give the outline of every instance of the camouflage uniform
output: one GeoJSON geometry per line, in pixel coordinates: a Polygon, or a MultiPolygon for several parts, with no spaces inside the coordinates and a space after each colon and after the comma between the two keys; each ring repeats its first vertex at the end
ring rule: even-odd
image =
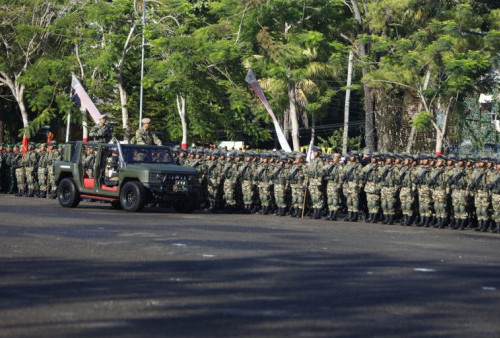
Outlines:
{"type": "Polygon", "coordinates": [[[93,127],[89,133],[89,136],[92,137],[92,138],[94,142],[105,143],[109,143],[112,137],[113,133],[111,126],[106,123],[102,125],[98,124],[93,127]]]}
{"type": "Polygon", "coordinates": [[[255,173],[254,180],[257,184],[259,193],[259,198],[262,209],[262,214],[269,214],[269,209],[271,205],[271,197],[272,183],[270,180],[272,172],[272,164],[269,164],[265,162],[259,164],[255,173]]]}
{"type": "Polygon", "coordinates": [[[446,179],[445,169],[441,167],[437,167],[430,170],[428,177],[427,184],[430,188],[431,195],[434,205],[435,217],[437,218],[437,222],[435,225],[438,227],[444,227],[447,216],[448,218],[446,207],[447,184],[446,179]]]}
{"type": "Polygon", "coordinates": [[[46,160],[48,177],[49,181],[49,186],[46,188],[49,190],[50,194],[50,198],[56,198],[57,186],[57,182],[55,181],[54,168],[55,161],[61,160],[60,159],[60,154],[58,150],[54,148],[55,149],[51,149],[52,147],[53,146],[49,147],[48,155],[46,160]]]}
{"type": "Polygon", "coordinates": [[[255,173],[255,164],[250,156],[246,156],[245,161],[240,167],[239,170],[238,175],[241,181],[242,196],[244,207],[247,212],[251,212],[253,207],[256,203],[255,190],[254,188],[253,177],[255,173]]]}
{"type": "Polygon", "coordinates": [[[432,202],[431,191],[427,183],[429,175],[430,169],[427,165],[420,165],[416,172],[416,177],[414,181],[417,184],[419,209],[420,221],[416,226],[429,226],[431,221],[432,212],[431,208],[432,202]]]}
{"type": "Polygon", "coordinates": [[[22,156],[23,156],[21,152],[18,152],[14,157],[12,160],[12,166],[15,171],[16,182],[17,186],[18,196],[23,196],[26,192],[27,194],[26,185],[26,180],[25,171],[22,160],[22,156]]]}
{"type": "Polygon", "coordinates": [[[348,213],[347,217],[343,220],[348,221],[357,221],[359,212],[359,202],[360,180],[360,175],[361,167],[359,163],[351,162],[346,164],[342,173],[343,188],[343,192],[346,198],[348,213]]]}
{"type": "Polygon", "coordinates": [[[322,160],[318,157],[313,159],[305,169],[305,173],[308,180],[308,191],[310,195],[312,203],[313,211],[312,217],[315,219],[320,219],[320,212],[323,207],[324,198],[323,197],[323,164],[322,160]]]}
{"type": "Polygon", "coordinates": [[[401,188],[399,194],[400,203],[403,216],[403,225],[410,226],[413,220],[414,214],[414,210],[415,198],[417,190],[413,183],[415,178],[416,173],[416,169],[409,165],[404,165],[401,169],[398,180],[398,184],[401,188]]]}
{"type": "Polygon", "coordinates": [[[136,144],[143,145],[156,145],[160,146],[162,145],[162,141],[152,132],[148,129],[148,130],[143,129],[145,128],[141,128],[137,130],[135,137],[136,144]]]}
{"type": "Polygon", "coordinates": [[[489,219],[488,213],[489,203],[489,193],[487,187],[488,182],[487,179],[487,170],[483,168],[476,168],[473,176],[472,181],[469,185],[469,189],[474,197],[474,205],[476,213],[478,224],[475,230],[487,230],[487,222],[489,219]]]}
{"type": "Polygon", "coordinates": [[[455,221],[452,225],[452,229],[464,229],[467,218],[467,201],[469,192],[467,191],[468,185],[467,178],[465,169],[460,167],[458,165],[452,172],[453,176],[449,178],[449,184],[451,191],[451,195],[453,208],[453,212],[455,221]]]}
{"type": "Polygon", "coordinates": [[[276,167],[276,169],[272,175],[272,179],[273,183],[275,200],[278,210],[276,214],[278,216],[285,216],[285,211],[287,208],[287,178],[289,174],[289,169],[285,167],[284,161],[287,159],[280,159],[281,164],[276,167]]]}
{"type": "Polygon", "coordinates": [[[25,154],[23,158],[23,165],[25,172],[26,181],[28,192],[28,197],[32,197],[34,196],[35,186],[35,169],[37,162],[37,155],[35,151],[36,150],[28,150],[25,154]]]}
{"type": "Polygon", "coordinates": [[[293,164],[290,169],[288,179],[290,183],[292,199],[291,204],[294,210],[291,214],[292,217],[296,217],[298,218],[302,216],[302,211],[304,200],[305,178],[305,174],[303,170],[304,167],[302,163],[298,164],[293,164]]]}
{"type": "Polygon", "coordinates": [[[217,156],[212,156],[211,160],[207,162],[207,174],[208,184],[207,188],[208,192],[209,208],[211,211],[215,211],[221,204],[223,200],[222,195],[222,189],[221,184],[222,180],[221,177],[222,165],[215,157],[217,156]]]}
{"type": "MultiPolygon", "coordinates": [[[[500,169],[496,169],[494,174],[492,176],[492,181],[488,187],[490,189],[491,193],[492,209],[493,213],[492,218],[495,223],[495,228],[492,229],[491,232],[500,233],[500,169]]],[[[500,168],[500,164],[497,164],[497,168],[500,168]]]]}
{"type": "Polygon", "coordinates": [[[222,179],[224,180],[223,187],[225,202],[227,206],[232,207],[236,207],[236,200],[237,178],[238,166],[232,159],[225,163],[222,172],[222,179]]]}
{"type": "Polygon", "coordinates": [[[47,151],[43,150],[41,150],[38,156],[37,171],[37,175],[39,190],[39,192],[37,197],[46,197],[47,193],[47,159],[48,155],[47,151]]]}
{"type": "Polygon", "coordinates": [[[381,189],[380,193],[381,199],[381,207],[383,214],[385,218],[383,224],[393,224],[395,212],[396,196],[397,191],[394,182],[399,176],[399,170],[397,170],[395,165],[390,164],[386,164],[383,166],[383,170],[380,176],[380,181],[381,189]]]}
{"type": "MultiPolygon", "coordinates": [[[[361,171],[360,176],[364,184],[364,191],[366,195],[368,214],[367,222],[376,223],[380,205],[380,190],[376,183],[376,179],[378,176],[379,164],[375,162],[372,162],[363,167],[361,171]]],[[[374,160],[379,156],[375,155],[374,160]]]]}
{"type": "Polygon", "coordinates": [[[327,219],[332,220],[336,220],[341,201],[340,196],[340,190],[342,185],[341,176],[343,170],[343,166],[339,163],[331,163],[326,170],[326,177],[327,201],[329,213],[327,219]]]}

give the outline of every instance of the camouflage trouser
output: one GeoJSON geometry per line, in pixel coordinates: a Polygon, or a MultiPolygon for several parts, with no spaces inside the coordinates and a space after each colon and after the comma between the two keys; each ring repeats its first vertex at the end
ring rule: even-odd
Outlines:
{"type": "Polygon", "coordinates": [[[341,185],[333,181],[327,181],[327,202],[329,211],[336,211],[339,209],[340,205],[340,200],[339,191],[341,187],[341,185]]]}
{"type": "Polygon", "coordinates": [[[399,197],[401,204],[402,214],[408,216],[413,216],[414,210],[413,211],[414,198],[412,194],[412,191],[410,187],[402,187],[399,193],[399,197]]]}
{"type": "Polygon", "coordinates": [[[304,188],[302,183],[293,183],[291,184],[292,194],[292,206],[295,208],[303,208],[304,198],[304,188]]]}
{"type": "Polygon", "coordinates": [[[480,221],[486,221],[489,219],[488,214],[489,201],[488,200],[488,192],[483,190],[478,190],[475,195],[474,201],[474,205],[476,210],[477,220],[480,221]]]}
{"type": "Polygon", "coordinates": [[[348,182],[343,184],[343,190],[344,194],[346,197],[347,201],[347,207],[349,212],[359,212],[359,188],[356,182],[348,182]]]}
{"type": "Polygon", "coordinates": [[[287,207],[286,194],[286,184],[284,183],[275,183],[274,186],[274,193],[276,204],[278,208],[285,208],[287,207]]]}
{"type": "Polygon", "coordinates": [[[57,185],[55,180],[54,169],[53,165],[51,165],[47,167],[47,171],[49,180],[49,187],[47,187],[51,193],[55,193],[57,190],[57,185]]]}
{"type": "Polygon", "coordinates": [[[374,214],[378,213],[380,204],[380,193],[377,188],[375,182],[369,181],[365,183],[364,189],[366,196],[368,213],[373,214],[374,214]]]}
{"type": "Polygon", "coordinates": [[[269,207],[271,203],[271,193],[272,185],[268,182],[258,182],[259,197],[261,204],[262,207],[269,207]]]}
{"type": "Polygon", "coordinates": [[[242,184],[242,190],[243,200],[244,204],[249,205],[255,204],[255,194],[254,185],[252,181],[250,180],[243,180],[241,184],[242,184]]]}
{"type": "Polygon", "coordinates": [[[311,178],[309,182],[308,190],[311,197],[312,207],[316,209],[321,209],[323,206],[322,182],[321,178],[311,178]]]}
{"type": "Polygon", "coordinates": [[[451,195],[452,199],[452,203],[454,212],[454,218],[457,219],[463,219],[461,220],[467,219],[468,215],[467,214],[467,198],[468,192],[465,190],[464,190],[457,189],[453,190],[451,195]]]}
{"type": "Polygon", "coordinates": [[[34,167],[25,167],[25,174],[27,189],[30,190],[35,190],[35,184],[34,171],[34,167]]]}
{"type": "Polygon", "coordinates": [[[431,217],[432,215],[431,205],[432,203],[431,191],[429,187],[427,185],[423,185],[418,187],[419,209],[419,213],[421,217],[431,217]]]}
{"type": "Polygon", "coordinates": [[[396,188],[391,186],[386,186],[381,188],[381,205],[382,211],[384,215],[394,215],[395,213],[396,196],[396,188]]]}
{"type": "Polygon", "coordinates": [[[39,190],[43,192],[46,192],[47,190],[47,171],[45,167],[39,167],[37,171],[37,175],[39,190]]]}
{"type": "Polygon", "coordinates": [[[441,218],[445,218],[449,215],[447,215],[446,204],[446,196],[447,198],[446,190],[441,188],[436,188],[432,190],[431,191],[432,198],[434,202],[434,208],[436,217],[441,218]]]}
{"type": "Polygon", "coordinates": [[[221,202],[222,201],[222,197],[220,189],[220,178],[210,177],[208,181],[208,187],[207,185],[208,191],[208,199],[210,203],[214,203],[217,204],[221,202]]]}
{"type": "Polygon", "coordinates": [[[494,194],[496,193],[492,194],[492,202],[493,216],[493,220],[498,223],[500,222],[500,194],[494,194]]]}
{"type": "Polygon", "coordinates": [[[22,167],[20,167],[15,170],[17,185],[18,192],[19,191],[26,191],[26,182],[25,169],[22,167]]]}
{"type": "Polygon", "coordinates": [[[232,206],[236,205],[235,190],[236,192],[236,180],[233,178],[227,178],[224,182],[224,196],[226,203],[226,205],[232,206]]]}

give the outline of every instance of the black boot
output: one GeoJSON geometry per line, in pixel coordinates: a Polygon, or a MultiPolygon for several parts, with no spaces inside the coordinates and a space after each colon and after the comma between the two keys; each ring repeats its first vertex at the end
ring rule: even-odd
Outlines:
{"type": "Polygon", "coordinates": [[[421,226],[425,227],[429,227],[432,219],[431,217],[424,217],[423,220],[423,225],[421,226]]]}
{"type": "Polygon", "coordinates": [[[268,215],[269,213],[269,208],[268,206],[264,206],[262,209],[262,210],[261,214],[264,215],[268,215]]]}
{"type": "Polygon", "coordinates": [[[357,222],[358,220],[359,213],[358,212],[354,212],[353,211],[352,216],[350,220],[352,222],[357,222]]]}
{"type": "Polygon", "coordinates": [[[460,230],[464,230],[466,226],[467,222],[467,220],[465,219],[460,219],[458,222],[458,229],[460,230]]]}
{"type": "Polygon", "coordinates": [[[405,226],[407,217],[407,215],[402,215],[402,216],[399,223],[401,227],[402,226],[405,226]]]}
{"type": "Polygon", "coordinates": [[[388,219],[386,224],[391,225],[395,224],[394,223],[394,215],[390,215],[389,214],[388,219]]]}
{"type": "Polygon", "coordinates": [[[483,221],[484,223],[483,222],[483,227],[481,228],[481,232],[487,232],[487,231],[489,227],[489,221],[483,221]]]}
{"type": "Polygon", "coordinates": [[[349,221],[351,220],[352,216],[353,213],[349,211],[345,218],[344,217],[344,221],[348,222],[349,221]]]}
{"type": "Polygon", "coordinates": [[[383,219],[382,224],[387,224],[388,220],[388,215],[384,214],[383,215],[383,219]]]}
{"type": "Polygon", "coordinates": [[[493,233],[499,233],[500,231],[500,222],[496,222],[495,224],[495,228],[491,229],[490,232],[493,233]]]}
{"type": "Polygon", "coordinates": [[[371,213],[370,212],[365,220],[366,223],[371,223],[373,218],[373,214],[371,213]]]}
{"type": "Polygon", "coordinates": [[[478,224],[477,227],[474,228],[474,231],[481,231],[484,225],[484,221],[480,220],[479,222],[478,220],[478,224]]]}
{"type": "Polygon", "coordinates": [[[328,211],[327,215],[323,217],[321,217],[325,220],[329,220],[331,217],[332,213],[331,209],[330,211],[328,211]]]}
{"type": "Polygon", "coordinates": [[[411,226],[413,222],[413,215],[409,216],[408,215],[405,223],[405,226],[411,226]]]}
{"type": "Polygon", "coordinates": [[[290,217],[296,217],[297,208],[291,208],[289,213],[290,217]]]}
{"type": "Polygon", "coordinates": [[[378,213],[372,213],[372,214],[371,222],[369,222],[373,224],[377,223],[378,219],[378,213]]]}
{"type": "Polygon", "coordinates": [[[296,216],[294,217],[298,218],[302,218],[302,208],[297,208],[296,216]]]}
{"type": "Polygon", "coordinates": [[[320,219],[321,211],[319,208],[315,208],[313,209],[312,218],[315,219],[320,219]]]}
{"type": "Polygon", "coordinates": [[[333,213],[330,219],[332,221],[337,221],[338,211],[333,211],[333,213]]]}

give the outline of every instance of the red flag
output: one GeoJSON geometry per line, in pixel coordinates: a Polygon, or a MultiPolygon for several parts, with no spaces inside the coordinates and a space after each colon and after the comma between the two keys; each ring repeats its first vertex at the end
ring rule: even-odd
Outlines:
{"type": "Polygon", "coordinates": [[[49,144],[53,139],[54,135],[51,131],[50,133],[49,131],[47,139],[47,144],[49,144]]]}
{"type": "Polygon", "coordinates": [[[22,151],[23,157],[26,152],[27,152],[28,148],[29,139],[27,137],[26,133],[24,133],[22,143],[22,151]]]}

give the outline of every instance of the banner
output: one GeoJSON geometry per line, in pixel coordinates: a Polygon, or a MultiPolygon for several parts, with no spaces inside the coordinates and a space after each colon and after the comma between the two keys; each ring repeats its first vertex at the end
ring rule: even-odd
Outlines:
{"type": "Polygon", "coordinates": [[[249,70],[246,76],[245,81],[252,87],[256,94],[264,105],[266,109],[270,115],[273,121],[278,139],[281,147],[284,151],[288,152],[292,151],[285,137],[276,117],[271,108],[268,101],[265,96],[251,68],[249,70]]]}
{"type": "Polygon", "coordinates": [[[23,158],[28,149],[28,146],[29,140],[26,134],[27,133],[24,133],[22,141],[22,152],[23,158]]]}
{"type": "Polygon", "coordinates": [[[47,141],[47,145],[50,144],[50,143],[53,139],[54,138],[54,134],[51,132],[48,133],[47,141]]]}
{"type": "Polygon", "coordinates": [[[98,124],[99,120],[99,117],[101,114],[94,104],[85,90],[73,73],[72,76],[72,87],[80,100],[81,104],[89,113],[96,124],[98,124]]]}

